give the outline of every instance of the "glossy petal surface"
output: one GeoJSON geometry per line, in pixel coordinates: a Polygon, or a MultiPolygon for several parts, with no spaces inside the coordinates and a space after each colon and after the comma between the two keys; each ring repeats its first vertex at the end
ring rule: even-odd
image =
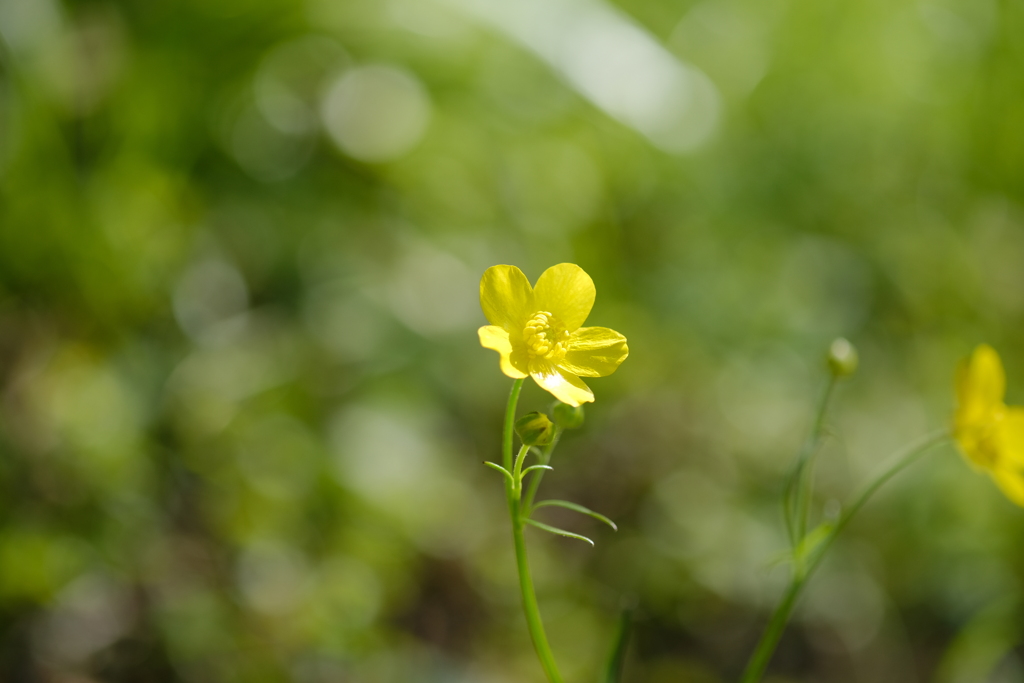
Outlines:
{"type": "Polygon", "coordinates": [[[478,333],[481,345],[485,348],[497,351],[500,355],[500,366],[502,371],[506,376],[516,379],[525,378],[528,374],[516,368],[512,359],[513,349],[509,339],[509,334],[501,327],[494,325],[479,327],[478,333]]]}
{"type": "Polygon", "coordinates": [[[501,370],[507,376],[518,379],[530,375],[539,385],[564,403],[575,407],[594,400],[593,392],[579,377],[601,377],[613,373],[629,354],[625,336],[607,328],[581,326],[591,311],[597,293],[592,280],[578,265],[563,263],[546,269],[533,288],[519,268],[508,265],[493,266],[485,272],[480,284],[481,306],[491,325],[479,328],[480,345],[499,352],[501,370]]]}
{"type": "Polygon", "coordinates": [[[594,402],[594,395],[587,385],[577,376],[560,369],[549,363],[535,363],[531,368],[531,375],[538,385],[545,389],[562,402],[575,407],[587,402],[594,402]]]}
{"type": "Polygon", "coordinates": [[[558,364],[563,369],[576,375],[586,377],[602,377],[612,374],[626,358],[629,352],[626,339],[622,334],[608,328],[598,327],[579,328],[570,338],[565,359],[558,364]]]}
{"type": "Polygon", "coordinates": [[[577,265],[568,263],[563,263],[548,268],[538,279],[534,292],[534,304],[537,310],[550,312],[560,319],[570,333],[582,326],[591,311],[596,295],[596,289],[590,276],[577,265]]]}
{"type": "Polygon", "coordinates": [[[481,280],[480,287],[481,306],[486,317],[491,324],[502,328],[511,335],[519,335],[527,319],[532,312],[534,296],[532,286],[519,268],[509,265],[497,265],[487,269],[481,280]]]}

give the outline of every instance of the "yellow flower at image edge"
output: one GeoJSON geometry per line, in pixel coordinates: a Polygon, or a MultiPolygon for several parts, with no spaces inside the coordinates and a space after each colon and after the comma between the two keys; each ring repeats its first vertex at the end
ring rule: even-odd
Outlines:
{"type": "Polygon", "coordinates": [[[1024,506],[1024,408],[1005,405],[1005,374],[1000,358],[994,349],[986,345],[980,345],[959,369],[956,386],[958,404],[954,419],[954,435],[959,447],[970,463],[989,473],[1008,498],[1018,505],[1024,506]]]}
{"type": "Polygon", "coordinates": [[[490,324],[479,329],[480,345],[500,353],[500,368],[505,375],[518,379],[530,376],[542,387],[564,403],[575,406],[594,401],[594,394],[579,377],[600,377],[612,374],[629,354],[625,337],[611,329],[600,327],[582,327],[593,306],[596,290],[591,278],[577,265],[564,263],[546,269],[533,288],[522,271],[511,265],[494,265],[483,274],[480,287],[481,307],[490,324]]]}

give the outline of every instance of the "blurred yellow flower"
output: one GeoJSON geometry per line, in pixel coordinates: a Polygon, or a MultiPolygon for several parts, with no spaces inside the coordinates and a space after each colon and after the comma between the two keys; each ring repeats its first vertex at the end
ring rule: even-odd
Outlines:
{"type": "Polygon", "coordinates": [[[491,324],[478,329],[482,347],[495,350],[500,354],[500,368],[505,375],[518,379],[531,375],[539,385],[564,403],[575,406],[595,400],[593,393],[580,377],[600,377],[612,374],[629,354],[625,337],[611,329],[600,327],[581,327],[591,310],[596,294],[592,279],[576,264],[562,263],[547,269],[532,288],[524,273],[514,266],[499,265],[489,268],[482,277],[480,288],[481,303],[485,316],[491,324]]]}
{"type": "Polygon", "coordinates": [[[1004,401],[1005,391],[1005,373],[999,356],[993,348],[987,345],[979,345],[968,360],[962,364],[958,372],[956,387],[958,405],[954,419],[954,436],[961,450],[969,462],[990,474],[1009,499],[1024,507],[1024,412],[1024,408],[1006,405],[1004,401]]]}

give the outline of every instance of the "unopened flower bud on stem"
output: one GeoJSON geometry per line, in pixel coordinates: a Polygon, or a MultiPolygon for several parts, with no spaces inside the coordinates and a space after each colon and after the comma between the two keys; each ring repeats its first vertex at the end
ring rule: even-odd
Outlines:
{"type": "Polygon", "coordinates": [[[547,415],[539,412],[531,412],[518,419],[515,423],[515,430],[525,446],[544,446],[549,444],[554,437],[555,427],[547,415]]]}

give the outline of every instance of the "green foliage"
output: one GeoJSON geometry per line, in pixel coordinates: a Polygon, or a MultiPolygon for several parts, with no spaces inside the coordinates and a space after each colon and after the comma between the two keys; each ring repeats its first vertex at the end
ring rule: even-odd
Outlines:
{"type": "MultiPolygon", "coordinates": [[[[0,0],[0,680],[366,681],[536,680],[505,551],[507,517],[483,460],[499,460],[498,425],[508,385],[477,341],[479,274],[495,263],[517,263],[532,280],[555,262],[579,262],[600,289],[593,319],[628,336],[631,357],[614,376],[587,380],[599,397],[581,430],[565,432],[544,494],[578,501],[617,520],[619,534],[568,510],[545,510],[552,522],[599,540],[595,549],[529,532],[537,590],[564,673],[573,680],[597,680],[622,592],[639,605],[623,680],[734,680],[779,585],[762,561],[788,545],[778,521],[778,486],[812,419],[821,349],[839,335],[856,343],[861,363],[837,400],[838,440],[825,425],[811,510],[849,497],[895,447],[948,421],[954,363],[982,340],[1004,352],[1012,404],[1021,404],[1024,373],[1024,12],[1019,3],[984,0],[865,1],[631,0],[613,5],[675,60],[705,72],[719,97],[710,138],[680,153],[614,116],[573,78],[615,52],[615,43],[558,41],[573,60],[560,66],[464,3],[403,0],[66,1],[0,0]]],[[[1021,618],[1022,519],[1018,510],[953,456],[939,455],[881,492],[838,540],[810,587],[777,659],[779,676],[844,683],[867,670],[874,680],[972,680],[1016,676],[1022,664],[1009,643],[1021,618]],[[993,604],[1008,605],[990,627],[984,616],[993,604]]],[[[522,410],[545,410],[550,397],[527,385],[522,410]]],[[[640,90],[653,71],[626,80],[640,90]]]]}

